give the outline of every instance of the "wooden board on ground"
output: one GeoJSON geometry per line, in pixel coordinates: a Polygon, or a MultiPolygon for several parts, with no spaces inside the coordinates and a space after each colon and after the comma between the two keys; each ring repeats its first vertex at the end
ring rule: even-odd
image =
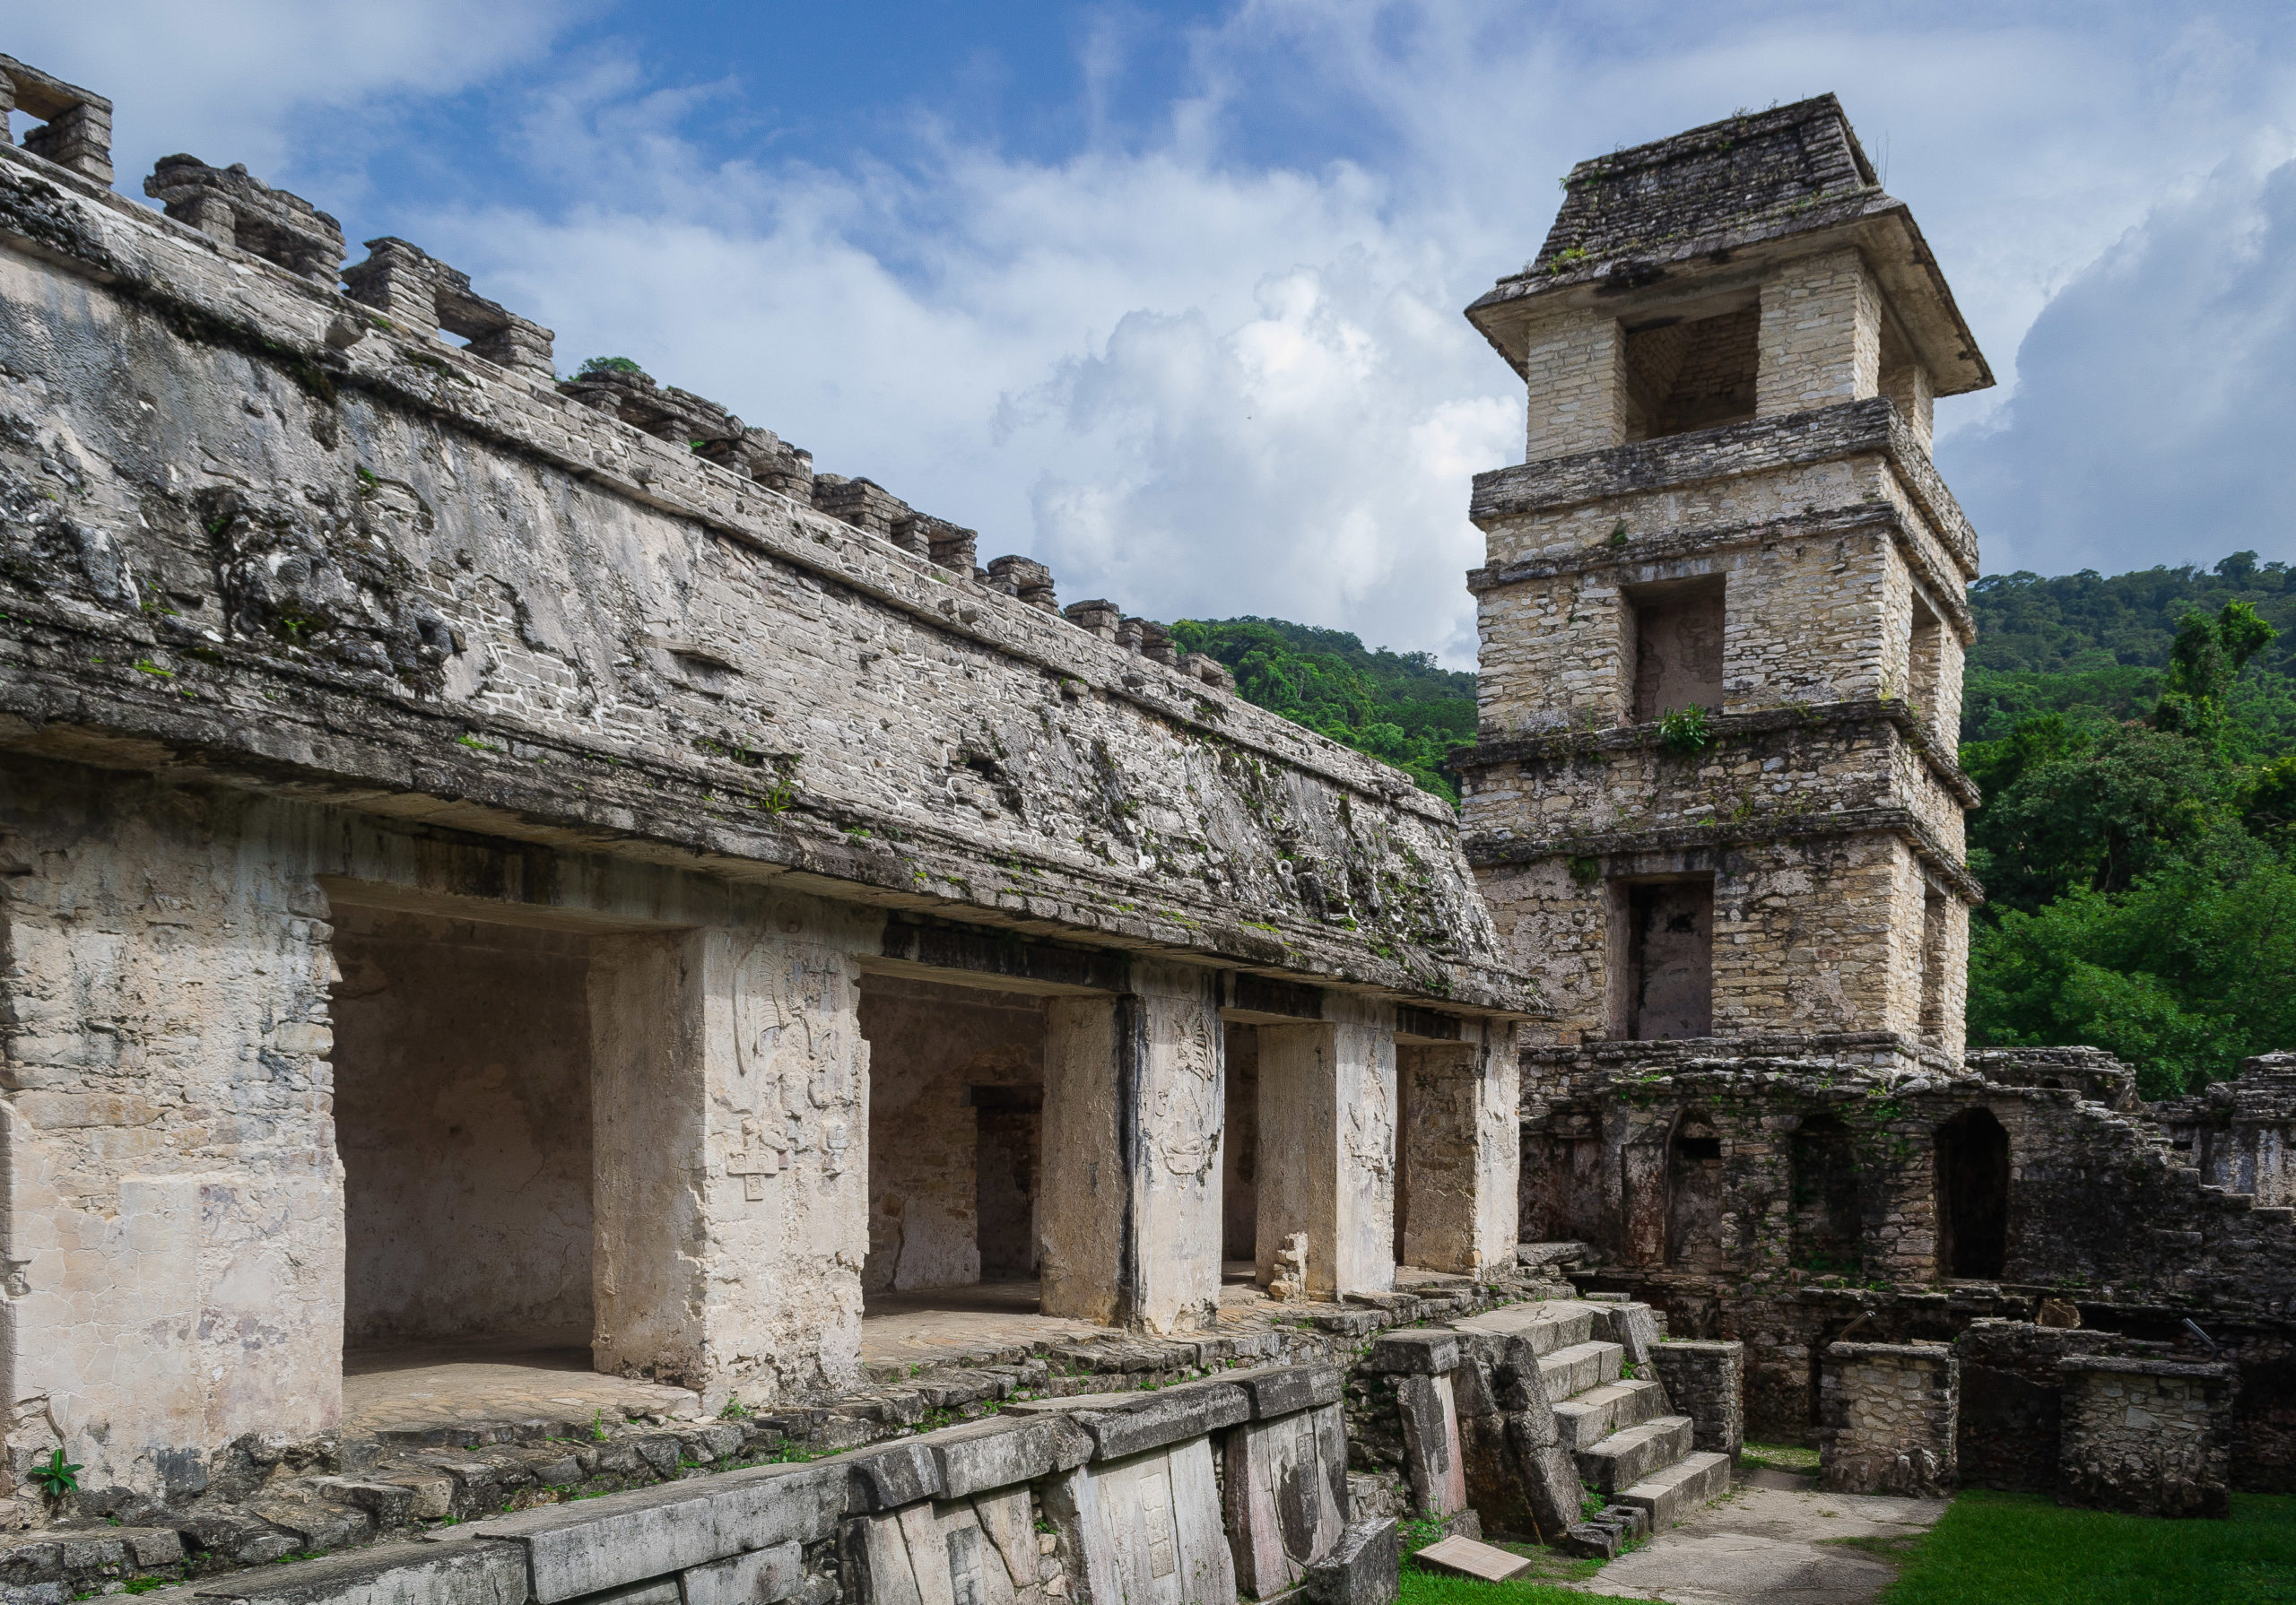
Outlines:
{"type": "Polygon", "coordinates": [[[1468,1538],[1453,1535],[1415,1552],[1417,1561],[1442,1571],[1492,1583],[1508,1581],[1530,1570],[1533,1563],[1528,1558],[1468,1538]]]}

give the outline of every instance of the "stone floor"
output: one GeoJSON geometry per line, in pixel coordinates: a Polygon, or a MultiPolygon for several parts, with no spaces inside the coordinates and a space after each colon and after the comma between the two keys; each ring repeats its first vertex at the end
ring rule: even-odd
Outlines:
{"type": "Polygon", "coordinates": [[[594,1373],[587,1343],[528,1339],[347,1350],[344,1357],[344,1429],[351,1436],[422,1432],[468,1422],[541,1418],[585,1422],[602,1411],[609,1421],[651,1415],[670,1418],[699,1413],[700,1398],[690,1390],[594,1373]]]}
{"type": "MultiPolygon", "coordinates": [[[[609,1419],[651,1415],[671,1418],[699,1411],[699,1397],[687,1390],[592,1373],[584,1333],[350,1350],[345,1356],[344,1430],[353,1435],[420,1432],[483,1421],[552,1418],[587,1421],[602,1410],[609,1419]]],[[[865,1375],[915,1366],[987,1364],[1027,1355],[1034,1345],[1119,1336],[1096,1323],[1040,1314],[1038,1280],[1030,1279],[868,1296],[860,1329],[860,1362],[865,1375]]],[[[1255,1283],[1251,1262],[1223,1262],[1219,1306],[1222,1327],[1264,1325],[1274,1317],[1340,1306],[1274,1304],[1255,1283]]],[[[1398,1271],[1397,1288],[1405,1290],[1458,1280],[1406,1267],[1398,1271]]]]}
{"type": "Polygon", "coordinates": [[[859,1358],[863,1369],[900,1365],[963,1364],[969,1356],[989,1359],[998,1353],[1043,1341],[1066,1341],[1103,1335],[1109,1330],[1091,1322],[1039,1314],[1039,1281],[1031,1279],[868,1296],[864,1305],[859,1358]]]}
{"type": "Polygon", "coordinates": [[[1656,1536],[1648,1547],[1605,1565],[1593,1578],[1562,1585],[1581,1592],[1692,1605],[1860,1605],[1876,1599],[1897,1575],[1886,1555],[1935,1523],[1949,1505],[1947,1501],[1831,1494],[1820,1490],[1815,1479],[1765,1469],[1749,1470],[1732,1496],[1656,1536]]]}

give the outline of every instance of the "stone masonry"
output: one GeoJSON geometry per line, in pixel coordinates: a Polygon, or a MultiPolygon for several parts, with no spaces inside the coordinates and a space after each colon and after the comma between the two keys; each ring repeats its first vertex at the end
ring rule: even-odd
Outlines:
{"type": "Polygon", "coordinates": [[[1527,383],[1530,421],[1525,464],[1478,476],[1472,509],[1491,550],[1473,576],[1483,640],[1480,735],[1462,758],[1469,847],[1504,940],[1546,986],[1558,1013],[1540,1032],[1552,1043],[1886,1032],[1907,1059],[1960,1054],[1968,909],[1982,894],[1963,863],[1961,812],[1979,800],[1953,761],[1962,652],[1972,634],[1961,587],[1978,573],[1974,535],[1927,461],[1928,398],[1981,388],[1992,381],[1904,204],[1883,194],[1837,102],[1822,96],[1578,164],[1553,230],[1532,264],[1476,302],[1467,314],[1527,383]]]}
{"type": "MultiPolygon", "coordinates": [[[[178,1509],[251,1441],[322,1442],[337,1427],[345,1345],[525,1338],[587,1347],[598,1370],[689,1389],[709,1412],[804,1403],[853,1386],[865,1282],[880,1291],[1034,1269],[1046,1312],[1161,1334],[1205,1333],[1218,1318],[1230,1034],[1260,1035],[1259,1141],[1288,1157],[1257,1203],[1260,1242],[1300,1236],[1320,1298],[1391,1293],[1399,1198],[1422,1197],[1403,1247],[1433,1269],[1513,1270],[1517,1024],[1544,1007],[1502,952],[1442,803],[1393,770],[1242,702],[1222,671],[1104,600],[1060,608],[1049,571],[1023,557],[976,564],[974,537],[676,387],[609,368],[558,382],[550,334],[414,244],[386,235],[348,268],[333,219],[237,168],[170,157],[146,187],[167,215],[109,192],[109,103],[0,57],[15,110],[47,118],[0,167],[0,1376],[11,1406],[0,1488],[20,1525],[55,1514],[30,1471],[61,1450],[88,1488],[178,1509]],[[1399,1038],[1412,1088],[1456,1146],[1416,1156],[1398,1135],[1399,1038]],[[912,1023],[954,991],[938,1041],[912,1023]]],[[[778,1538],[665,1563],[647,1578],[773,1549],[778,1538]]],[[[976,1505],[986,1542],[1012,1523],[976,1505]]]]}
{"type": "Polygon", "coordinates": [[[1828,1347],[1822,1383],[1820,1444],[1824,1487],[1832,1491],[1934,1497],[1950,1492],[1957,1481],[1956,1448],[1959,1390],[1958,1363],[1951,1349],[1942,1345],[1900,1345],[1843,1342],[1828,1347]]]}

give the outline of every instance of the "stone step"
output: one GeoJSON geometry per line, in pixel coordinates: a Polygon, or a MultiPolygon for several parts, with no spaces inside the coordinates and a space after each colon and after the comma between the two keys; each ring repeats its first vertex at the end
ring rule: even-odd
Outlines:
{"type": "Polygon", "coordinates": [[[1666,1401],[1662,1385],[1652,1379],[1625,1380],[1594,1388],[1552,1406],[1564,1447],[1573,1452],[1592,1447],[1613,1432],[1645,1424],[1664,1413],[1666,1401]]]}
{"type": "Polygon", "coordinates": [[[1614,1503],[1648,1511],[1652,1532],[1662,1531],[1704,1505],[1727,1495],[1731,1485],[1731,1463],[1728,1456],[1716,1452],[1693,1452],[1679,1461],[1615,1493],[1614,1503]]]}
{"type": "Polygon", "coordinates": [[[1667,1416],[1609,1435],[1591,1448],[1576,1452],[1574,1458],[1583,1477],[1605,1494],[1638,1484],[1691,1453],[1694,1424],[1688,1416],[1667,1416]]]}
{"type": "Polygon", "coordinates": [[[1604,1341],[1584,1341],[1544,1354],[1538,1364],[1549,1401],[1568,1399],[1620,1380],[1624,1351],[1620,1344],[1604,1341]]]}
{"type": "Polygon", "coordinates": [[[1449,1322],[1449,1329],[1463,1333],[1526,1338],[1536,1355],[1544,1357],[1560,1349],[1587,1342],[1593,1335],[1597,1314],[1593,1306],[1577,1301],[1558,1299],[1524,1302],[1449,1322]]]}

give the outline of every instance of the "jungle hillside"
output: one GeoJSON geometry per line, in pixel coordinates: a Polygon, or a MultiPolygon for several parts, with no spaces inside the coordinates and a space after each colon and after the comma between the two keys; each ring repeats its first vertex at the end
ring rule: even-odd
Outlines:
{"type": "MultiPolygon", "coordinates": [[[[1970,859],[1989,894],[1973,923],[1969,1020],[1971,1045],[2084,1043],[2109,1049],[2138,1069],[2144,1097],[2171,1097],[2236,1072],[2244,1056],[2296,1045],[2296,569],[2242,551],[2206,567],[2161,567],[2119,576],[2005,574],[1981,578],[1968,594],[1980,630],[1966,671],[1960,759],[1987,799],[1970,821],[1970,859]]],[[[1474,734],[1474,676],[1439,668],[1431,655],[1366,648],[1354,634],[1248,616],[1173,625],[1176,646],[1213,655],[1232,670],[1247,699],[1409,771],[1424,788],[1458,801],[1447,750],[1474,734]]]]}

